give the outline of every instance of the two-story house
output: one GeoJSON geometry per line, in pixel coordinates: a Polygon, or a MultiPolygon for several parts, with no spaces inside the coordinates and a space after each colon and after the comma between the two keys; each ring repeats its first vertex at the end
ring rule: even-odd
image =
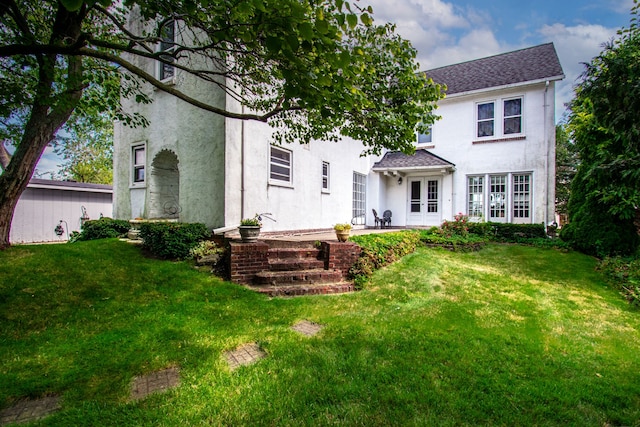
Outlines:
{"type": "MultiPolygon", "coordinates": [[[[555,169],[555,82],[565,77],[552,43],[511,52],[427,71],[432,80],[447,85],[446,98],[440,101],[437,112],[442,118],[434,124],[429,134],[417,135],[415,156],[390,151],[381,156],[360,157],[363,147],[358,141],[346,140],[336,143],[317,141],[307,144],[272,145],[270,127],[263,123],[227,119],[189,105],[165,93],[148,89],[154,103],[124,105],[131,111],[138,111],[150,120],[149,127],[132,129],[117,125],[115,135],[114,216],[121,219],[144,218],[175,218],[185,222],[202,222],[213,229],[238,225],[241,219],[268,212],[275,221],[264,220],[263,231],[281,231],[327,229],[336,223],[349,221],[369,226],[375,225],[372,209],[393,211],[392,225],[403,227],[439,225],[460,212],[479,220],[530,223],[547,223],[553,221],[555,169]]],[[[207,102],[229,109],[242,108],[220,90],[181,74],[180,70],[148,62],[139,65],[188,93],[197,94],[207,102]]]]}

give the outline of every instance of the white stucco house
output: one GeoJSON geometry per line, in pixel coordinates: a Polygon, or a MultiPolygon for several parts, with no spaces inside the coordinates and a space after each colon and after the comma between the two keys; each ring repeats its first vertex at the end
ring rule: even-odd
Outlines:
{"type": "MultiPolygon", "coordinates": [[[[374,227],[373,208],[381,215],[384,210],[392,211],[392,226],[406,227],[439,225],[460,212],[478,220],[523,223],[548,223],[553,220],[555,196],[555,82],[565,78],[554,45],[544,44],[538,46],[427,71],[427,76],[447,86],[446,98],[440,101],[436,113],[441,116],[427,135],[416,135],[416,154],[412,156],[389,151],[380,156],[360,157],[363,147],[358,141],[346,140],[336,143],[318,141],[308,144],[271,145],[271,127],[263,123],[227,119],[189,105],[168,94],[149,88],[152,104],[127,104],[125,108],[143,114],[150,122],[149,127],[132,129],[116,123],[114,174],[114,217],[121,219],[146,218],[175,218],[185,222],[202,222],[213,229],[238,225],[241,219],[268,212],[275,221],[263,220],[263,232],[327,229],[342,221],[374,227]]],[[[239,108],[234,102],[218,89],[195,80],[170,67],[161,67],[150,61],[137,64],[204,101],[226,108],[239,108]]]]}

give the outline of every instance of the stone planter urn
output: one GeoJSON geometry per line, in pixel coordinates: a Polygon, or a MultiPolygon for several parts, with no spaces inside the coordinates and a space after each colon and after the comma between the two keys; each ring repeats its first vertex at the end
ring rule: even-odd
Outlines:
{"type": "Polygon", "coordinates": [[[338,241],[342,242],[346,242],[348,239],[350,235],[351,226],[348,222],[343,224],[336,224],[334,227],[338,241]]]}
{"type": "Polygon", "coordinates": [[[243,243],[252,243],[257,241],[259,236],[261,227],[257,226],[241,225],[239,228],[241,239],[243,243]]]}

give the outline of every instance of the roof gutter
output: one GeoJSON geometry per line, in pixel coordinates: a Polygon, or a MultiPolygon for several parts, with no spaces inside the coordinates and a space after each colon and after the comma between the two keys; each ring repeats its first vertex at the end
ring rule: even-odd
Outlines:
{"type": "Polygon", "coordinates": [[[546,85],[552,81],[558,81],[564,79],[566,75],[562,74],[560,75],[541,79],[522,82],[498,86],[484,88],[461,92],[454,93],[450,94],[448,92],[443,100],[473,95],[480,93],[486,92],[489,90],[495,91],[508,89],[521,87],[531,85],[540,84],[544,83],[546,85]]]}

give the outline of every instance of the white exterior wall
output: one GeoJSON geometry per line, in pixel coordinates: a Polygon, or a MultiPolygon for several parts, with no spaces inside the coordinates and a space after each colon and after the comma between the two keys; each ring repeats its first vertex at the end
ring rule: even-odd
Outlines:
{"type": "MultiPolygon", "coordinates": [[[[442,101],[437,112],[442,118],[433,126],[431,152],[455,164],[451,204],[449,208],[449,220],[458,212],[467,213],[467,177],[471,175],[523,173],[532,173],[532,214],[531,223],[540,223],[552,220],[553,216],[555,195],[555,167],[554,82],[547,87],[544,82],[533,86],[512,87],[484,93],[449,97],[442,101]],[[496,106],[502,99],[518,97],[523,96],[523,117],[524,139],[501,141],[501,116],[496,116],[495,128],[498,134],[485,143],[473,143],[480,140],[476,135],[476,106],[477,102],[496,101],[496,106]]],[[[508,222],[513,219],[508,212],[508,222]]]]}
{"type": "MultiPolygon", "coordinates": [[[[305,230],[330,228],[337,223],[350,222],[352,218],[352,194],[353,172],[368,175],[372,162],[371,157],[359,157],[364,147],[358,142],[346,139],[338,143],[315,141],[306,146],[295,142],[279,147],[291,152],[292,164],[292,185],[269,182],[270,164],[271,128],[264,123],[252,121],[243,122],[229,119],[227,123],[227,152],[226,225],[231,226],[239,223],[242,218],[248,218],[261,213],[271,213],[275,221],[263,218],[263,231],[305,230]],[[330,191],[322,191],[322,161],[329,163],[330,191]]],[[[370,187],[375,184],[367,183],[367,197],[375,193],[370,187]]]]}
{"type": "Polygon", "coordinates": [[[99,219],[101,215],[107,217],[112,217],[112,194],[110,190],[99,190],[88,188],[70,188],[57,186],[53,180],[51,185],[29,185],[26,190],[22,193],[15,210],[10,232],[10,242],[14,244],[44,242],[66,242],[72,231],[80,231],[81,227],[82,207],[86,209],[87,214],[90,219],[99,219]],[[57,236],[54,230],[62,219],[64,231],[63,235],[57,236]]]}

